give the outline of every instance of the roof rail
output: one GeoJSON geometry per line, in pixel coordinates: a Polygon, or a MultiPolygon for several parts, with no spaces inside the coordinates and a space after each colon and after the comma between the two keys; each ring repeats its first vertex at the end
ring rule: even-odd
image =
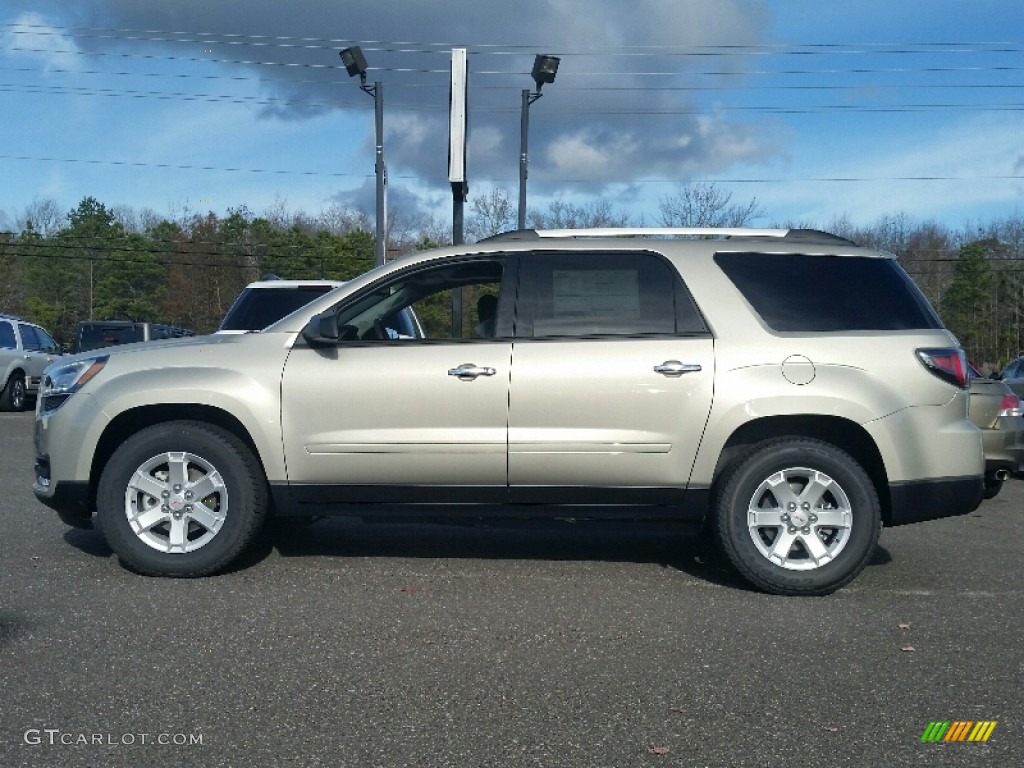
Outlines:
{"type": "Polygon", "coordinates": [[[593,228],[537,230],[537,235],[542,238],[595,237],[665,237],[688,236],[711,237],[785,237],[789,230],[785,229],[710,228],[680,227],[616,227],[612,228],[593,228]]]}
{"type": "Polygon", "coordinates": [[[549,229],[545,230],[526,229],[506,232],[486,238],[479,242],[514,241],[566,238],[627,237],[706,237],[729,238],[735,237],[752,238],[773,238],[801,242],[827,242],[853,244],[851,241],[833,234],[811,229],[709,228],[679,227],[616,227],[610,228],[549,229]]]}

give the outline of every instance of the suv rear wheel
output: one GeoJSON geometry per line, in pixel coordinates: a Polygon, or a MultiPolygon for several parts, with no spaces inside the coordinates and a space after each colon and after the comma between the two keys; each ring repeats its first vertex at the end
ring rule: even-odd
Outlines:
{"type": "Polygon", "coordinates": [[[268,502],[266,483],[260,467],[251,450],[235,436],[212,425],[182,421],[151,426],[130,437],[114,453],[101,475],[97,499],[97,520],[111,547],[129,567],[143,574],[179,577],[205,576],[224,567],[254,539],[267,516],[268,502]]]}
{"type": "Polygon", "coordinates": [[[824,595],[850,582],[866,565],[876,545],[881,529],[880,505],[874,487],[864,470],[850,455],[827,443],[806,438],[787,438],[761,443],[733,468],[716,499],[714,529],[718,542],[735,568],[754,585],[768,592],[785,595],[824,595]]]}

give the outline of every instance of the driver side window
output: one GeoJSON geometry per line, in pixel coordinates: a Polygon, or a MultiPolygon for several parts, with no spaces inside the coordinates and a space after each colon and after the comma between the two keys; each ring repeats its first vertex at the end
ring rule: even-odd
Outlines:
{"type": "Polygon", "coordinates": [[[496,260],[476,260],[420,270],[405,274],[342,308],[338,317],[339,328],[343,339],[378,340],[398,340],[416,338],[439,340],[464,339],[483,339],[511,335],[499,320],[503,307],[501,285],[504,271],[503,262],[496,260]],[[461,313],[456,307],[461,299],[461,313]]]}

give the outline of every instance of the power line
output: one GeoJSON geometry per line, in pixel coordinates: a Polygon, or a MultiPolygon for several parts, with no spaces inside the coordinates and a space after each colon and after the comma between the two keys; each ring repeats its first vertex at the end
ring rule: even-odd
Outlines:
{"type": "MultiPolygon", "coordinates": [[[[97,253],[76,254],[72,253],[39,252],[47,248],[68,251],[68,246],[58,243],[29,243],[14,241],[0,244],[0,258],[49,259],[84,262],[103,262],[109,264],[137,264],[162,267],[185,266],[205,268],[252,269],[258,267],[252,260],[263,260],[269,258],[287,258],[274,250],[305,247],[296,245],[225,243],[225,247],[257,247],[265,249],[262,253],[227,253],[219,251],[157,249],[133,249],[137,253],[166,254],[177,254],[188,258],[178,259],[158,259],[133,256],[115,247],[96,249],[97,253]],[[224,260],[220,261],[202,260],[191,260],[187,257],[204,256],[224,257],[239,256],[247,261],[224,260]]],[[[936,273],[913,268],[932,264],[954,265],[960,261],[959,257],[919,258],[907,258],[908,254],[896,258],[910,276],[933,277],[936,273]]],[[[1024,274],[1024,267],[1016,266],[1024,263],[1024,256],[1010,256],[997,258],[988,258],[987,263],[995,268],[995,273],[1001,276],[1006,275],[1024,274]]],[[[370,260],[370,255],[360,257],[353,253],[341,253],[319,254],[307,250],[303,255],[314,261],[348,259],[370,260]]],[[[950,247],[949,251],[921,250],[912,253],[947,253],[958,249],[950,247]]],[[[84,245],[77,250],[86,250],[84,245]]]]}
{"type": "MultiPolygon", "coordinates": [[[[0,159],[27,161],[79,163],[83,164],[162,168],[180,170],[196,170],[213,171],[312,176],[368,178],[373,174],[360,174],[339,172],[317,171],[308,171],[289,169],[275,169],[230,167],[164,163],[153,163],[119,160],[105,160],[81,158],[64,158],[9,155],[0,155],[0,159]]],[[[417,178],[411,176],[399,178],[417,178]]]]}
{"type": "MultiPolygon", "coordinates": [[[[132,263],[163,266],[209,266],[246,268],[255,265],[232,261],[213,262],[209,260],[191,261],[176,259],[159,259],[136,256],[130,254],[177,255],[185,257],[208,256],[230,258],[234,256],[249,259],[284,258],[304,255],[314,260],[327,259],[335,260],[364,258],[352,252],[342,252],[318,253],[311,250],[309,244],[288,244],[225,242],[220,250],[200,250],[189,248],[193,241],[180,241],[177,248],[159,248],[127,247],[113,242],[90,245],[65,243],[66,236],[62,232],[38,242],[18,241],[0,242],[0,257],[61,259],[75,261],[104,261],[110,263],[132,263]],[[281,254],[282,250],[297,251],[303,249],[302,253],[281,254]],[[253,253],[240,253],[244,249],[254,249],[253,253]]],[[[142,241],[149,240],[144,236],[138,236],[142,241]]]]}
{"type": "MultiPolygon", "coordinates": [[[[592,46],[560,51],[559,56],[700,56],[847,55],[969,53],[1021,53],[1024,49],[1019,41],[886,41],[847,43],[773,43],[739,44],[592,46]]],[[[262,47],[328,49],[357,44],[369,51],[422,54],[445,54],[455,45],[465,46],[465,42],[396,41],[263,35],[209,31],[176,31],[15,23],[0,24],[11,29],[11,34],[55,36],[65,36],[69,32],[75,38],[138,41],[238,45],[262,47]]],[[[526,55],[549,47],[522,44],[474,43],[470,52],[479,55],[526,55]]]]}
{"type": "Polygon", "coordinates": [[[18,258],[33,258],[54,259],[76,261],[104,261],[108,263],[141,264],[150,266],[173,267],[177,266],[224,269],[255,269],[258,265],[254,263],[250,264],[238,262],[223,262],[219,263],[207,261],[173,260],[143,259],[137,258],[105,257],[101,259],[93,257],[62,254],[28,253],[13,251],[8,255],[18,258]]]}
{"type": "MultiPolygon", "coordinates": [[[[341,107],[337,102],[309,101],[262,96],[196,93],[190,92],[152,91],[115,88],[95,88],[59,85],[31,85],[0,83],[0,92],[25,93],[29,94],[167,100],[190,102],[245,104],[256,106],[286,106],[324,109],[341,107]]],[[[801,106],[757,105],[716,105],[715,112],[747,112],[773,114],[825,114],[836,112],[910,113],[932,111],[989,112],[1024,111],[1024,104],[946,103],[922,104],[859,105],[839,104],[825,104],[801,106]]],[[[572,114],[609,115],[692,115],[705,114],[707,110],[700,107],[644,107],[624,106],[619,108],[572,109],[572,114]]],[[[397,111],[411,111],[438,112],[447,111],[447,105],[427,103],[408,103],[392,106],[397,111]]],[[[478,106],[475,111],[479,113],[506,113],[517,112],[519,108],[512,104],[504,106],[478,106]]]]}
{"type": "MultiPolygon", "coordinates": [[[[152,54],[106,52],[94,51],[59,50],[10,46],[5,50],[39,53],[50,55],[69,55],[92,56],[120,58],[137,58],[151,60],[205,62],[214,63],[248,65],[271,66],[331,70],[345,70],[342,65],[309,63],[222,59],[216,58],[169,56],[163,56],[152,54]]],[[[429,71],[445,72],[448,70],[430,70],[429,71]]]]}
{"type": "MultiPolygon", "coordinates": [[[[909,82],[905,83],[885,83],[828,85],[824,84],[712,85],[635,86],[629,85],[560,85],[559,91],[650,92],[728,92],[759,91],[861,92],[867,89],[883,91],[902,90],[1024,90],[1024,83],[937,83],[909,82]]],[[[50,73],[81,75],[125,76],[129,77],[242,81],[265,83],[320,85],[346,85],[350,80],[296,79],[217,75],[201,75],[189,73],[154,73],[96,70],[82,70],[51,68],[50,73]]],[[[429,88],[440,89],[449,87],[447,83],[404,83],[398,82],[389,87],[412,89],[429,88]]],[[[487,90],[520,91],[520,85],[472,84],[471,90],[487,90]]],[[[40,85],[21,83],[6,83],[2,85],[17,88],[78,88],[84,90],[89,86],[40,85]]],[[[37,73],[38,67],[0,67],[0,71],[30,72],[37,73]]]]}
{"type": "MultiPolygon", "coordinates": [[[[923,82],[828,85],[823,84],[721,85],[629,86],[604,85],[598,86],[585,86],[563,85],[560,81],[559,90],[580,91],[701,92],[726,92],[791,90],[796,91],[862,91],[867,88],[881,91],[903,89],[919,90],[934,89],[971,90],[978,89],[1024,89],[1024,83],[927,83],[923,82]]],[[[310,78],[301,79],[289,78],[276,78],[242,75],[224,75],[166,72],[143,72],[96,70],[84,70],[49,67],[47,73],[84,75],[123,76],[149,78],[212,80],[313,85],[347,85],[351,78],[330,80],[310,78]]],[[[432,83],[389,83],[389,88],[449,88],[446,82],[432,83]]],[[[471,90],[522,90],[520,85],[481,85],[470,84],[471,90]]],[[[0,66],[0,71],[39,73],[38,67],[10,67],[0,66]]]]}
{"type": "MultiPolygon", "coordinates": [[[[888,176],[859,177],[849,176],[786,178],[781,177],[702,179],[688,179],[683,182],[671,179],[645,178],[630,180],[628,184],[773,184],[796,183],[851,183],[891,181],[925,182],[948,181],[1024,181],[1024,174],[1005,175],[982,175],[974,176],[952,175],[888,176]]],[[[374,174],[359,174],[338,172],[209,166],[163,163],[152,163],[118,160],[105,160],[81,158],[63,158],[0,154],[0,159],[26,161],[82,163],[100,165],[167,168],[172,169],[276,174],[332,177],[371,178],[374,174]]],[[[568,179],[546,180],[538,177],[537,183],[560,184],[611,184],[624,183],[619,179],[568,179]]],[[[442,181],[441,177],[395,174],[392,178],[442,181]]],[[[481,179],[480,183],[512,182],[510,178],[481,179]]]]}
{"type": "MultiPolygon", "coordinates": [[[[576,71],[560,73],[562,79],[566,76],[628,77],[730,76],[737,76],[851,74],[941,73],[990,72],[1015,72],[1024,70],[1024,66],[994,66],[942,67],[871,67],[806,69],[792,70],[745,70],[699,71],[661,70],[624,72],[620,71],[576,71]]],[[[249,59],[234,59],[95,51],[63,50],[9,46],[6,50],[57,55],[91,56],[121,58],[135,58],[164,61],[180,61],[325,70],[344,70],[342,65],[295,62],[265,61],[249,59]]],[[[369,67],[368,72],[412,73],[422,74],[449,74],[448,68],[388,67],[369,67]]],[[[526,71],[490,70],[474,70],[473,75],[524,75],[526,71]]]]}

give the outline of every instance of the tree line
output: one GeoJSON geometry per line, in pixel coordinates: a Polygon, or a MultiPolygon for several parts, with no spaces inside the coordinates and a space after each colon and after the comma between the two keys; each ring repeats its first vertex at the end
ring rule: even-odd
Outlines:
{"type": "MultiPolygon", "coordinates": [[[[374,265],[374,226],[365,213],[331,205],[315,215],[291,211],[280,200],[259,216],[244,207],[229,210],[227,216],[184,210],[169,218],[125,207],[110,207],[89,196],[65,214],[52,199],[29,204],[13,232],[0,233],[0,312],[20,315],[47,328],[60,342],[69,342],[80,319],[131,319],[166,323],[205,333],[214,330],[244,285],[269,274],[292,279],[351,279],[374,265]]],[[[991,370],[1024,351],[1024,214],[956,227],[896,214],[859,226],[843,215],[828,222],[777,222],[773,226],[821,229],[895,254],[979,368],[991,370]]],[[[731,194],[712,184],[689,184],[663,197],[651,222],[616,209],[607,199],[581,204],[560,200],[528,213],[528,225],[535,228],[654,226],[739,227],[767,217],[757,200],[734,202],[731,194]]],[[[506,189],[494,188],[473,195],[466,223],[466,239],[472,241],[515,228],[516,212],[506,189]]],[[[451,230],[435,220],[392,217],[387,258],[451,242],[451,230]]]]}

